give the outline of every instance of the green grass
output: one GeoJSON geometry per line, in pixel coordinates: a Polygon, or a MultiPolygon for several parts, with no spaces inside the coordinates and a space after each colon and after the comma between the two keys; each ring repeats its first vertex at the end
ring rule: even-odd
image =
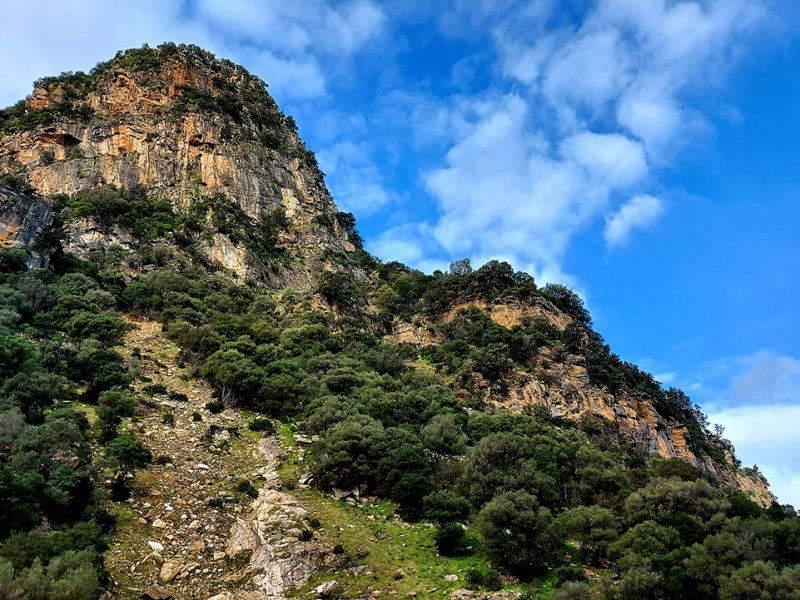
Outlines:
{"type": "MultiPolygon", "coordinates": [[[[467,587],[466,574],[472,567],[488,567],[489,561],[485,549],[481,547],[478,536],[470,532],[470,538],[476,542],[475,553],[462,557],[438,557],[434,542],[435,528],[427,523],[405,523],[394,515],[395,505],[389,501],[372,499],[368,502],[354,504],[343,500],[337,501],[312,488],[298,487],[291,492],[301,499],[312,515],[319,519],[321,527],[313,533],[330,547],[341,543],[349,563],[335,574],[324,571],[316,573],[306,586],[294,591],[293,597],[299,597],[323,582],[335,579],[341,586],[341,596],[345,598],[359,596],[374,590],[382,590],[384,594],[402,596],[413,591],[427,598],[447,598],[452,590],[467,587]],[[348,568],[364,565],[368,572],[358,576],[353,575],[348,568]],[[458,581],[448,582],[443,578],[450,574],[458,575],[458,581]],[[395,577],[399,569],[405,574],[402,578],[395,577]]],[[[280,473],[284,481],[294,481],[303,471],[291,425],[281,425],[277,431],[287,453],[286,459],[280,468],[280,473]]],[[[521,586],[508,586],[504,589],[521,589],[521,586]]]]}

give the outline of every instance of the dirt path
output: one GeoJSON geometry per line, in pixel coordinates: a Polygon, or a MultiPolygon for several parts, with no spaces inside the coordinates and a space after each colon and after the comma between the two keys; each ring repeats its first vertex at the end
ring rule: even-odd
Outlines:
{"type": "Polygon", "coordinates": [[[194,378],[177,362],[179,348],[162,335],[160,323],[136,320],[134,329],[126,336],[123,352],[139,377],[134,385],[148,400],[127,428],[150,447],[158,462],[135,476],[133,498],[117,506],[119,517],[117,532],[105,557],[111,580],[110,590],[113,598],[233,599],[282,598],[290,586],[303,585],[318,565],[327,561],[327,552],[317,542],[300,542],[307,513],[299,501],[279,488],[280,447],[275,438],[264,438],[246,427],[252,416],[230,409],[214,415],[204,407],[212,398],[211,388],[201,380],[194,378]]]}

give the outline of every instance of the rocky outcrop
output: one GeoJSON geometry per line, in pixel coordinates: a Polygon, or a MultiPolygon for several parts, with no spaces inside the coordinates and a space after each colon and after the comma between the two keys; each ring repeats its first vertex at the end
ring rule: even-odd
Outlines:
{"type": "MultiPolygon", "coordinates": [[[[613,424],[625,441],[647,454],[667,458],[678,458],[710,473],[719,481],[744,492],[762,506],[769,506],[774,499],[764,479],[756,474],[738,468],[728,451],[725,463],[716,462],[706,455],[693,451],[688,442],[688,431],[682,424],[663,418],[646,395],[624,392],[613,394],[591,382],[582,357],[544,347],[532,360],[529,371],[515,370],[504,376],[503,386],[492,386],[477,373],[473,373],[466,385],[474,390],[483,390],[485,397],[499,407],[521,412],[535,406],[544,407],[552,415],[573,420],[599,417],[613,424]]],[[[510,328],[532,318],[542,318],[561,331],[572,323],[572,319],[546,300],[537,297],[531,304],[517,300],[488,302],[478,299],[456,303],[442,316],[442,322],[450,322],[464,309],[479,308],[500,325],[510,328]]],[[[390,339],[396,343],[410,343],[419,348],[442,342],[434,323],[420,317],[414,323],[399,321],[394,324],[390,339]]]]}
{"type": "Polygon", "coordinates": [[[37,196],[20,192],[8,187],[0,186],[0,248],[28,248],[32,250],[28,259],[29,267],[41,267],[46,265],[46,257],[38,251],[37,244],[53,221],[53,215],[47,203],[37,196]]]}
{"type": "Polygon", "coordinates": [[[266,465],[259,471],[265,481],[248,517],[239,519],[232,528],[226,551],[229,557],[234,558],[244,554],[249,557],[249,570],[253,575],[253,581],[263,598],[285,598],[288,590],[304,585],[319,567],[330,566],[336,561],[336,555],[316,540],[301,541],[308,512],[301,502],[291,495],[281,490],[281,481],[277,470],[284,452],[275,438],[268,438],[261,441],[260,450],[266,465]]]}
{"type": "Polygon", "coordinates": [[[522,325],[524,321],[539,318],[545,319],[559,330],[563,330],[573,322],[572,317],[556,309],[552,303],[541,297],[536,297],[530,302],[525,302],[516,299],[487,302],[480,298],[465,302],[460,302],[453,305],[442,317],[442,322],[449,322],[463,310],[473,308],[477,308],[486,312],[495,322],[504,327],[511,328],[518,325],[522,325]]]}
{"type": "MultiPolygon", "coordinates": [[[[278,243],[288,259],[267,268],[238,247],[228,248],[217,240],[207,247],[210,258],[221,261],[239,276],[247,274],[276,285],[310,286],[318,271],[339,266],[331,257],[355,250],[336,218],[337,210],[314,159],[298,137],[292,121],[283,116],[265,90],[264,84],[233,63],[214,60],[197,49],[179,47],[173,51],[153,51],[153,61],[145,68],[131,60],[137,51],[122,55],[81,79],[81,86],[57,79],[39,84],[25,103],[29,115],[49,111],[55,115],[43,122],[32,118],[30,126],[0,133],[0,174],[11,173],[23,179],[41,195],[74,194],[103,184],[125,189],[140,187],[150,196],[170,200],[177,211],[188,208],[203,198],[219,195],[234,200],[254,223],[279,208],[291,224],[278,243]]],[[[74,248],[79,251],[85,247],[79,242],[74,248]]],[[[87,235],[94,238],[98,232],[94,230],[87,235]]]]}

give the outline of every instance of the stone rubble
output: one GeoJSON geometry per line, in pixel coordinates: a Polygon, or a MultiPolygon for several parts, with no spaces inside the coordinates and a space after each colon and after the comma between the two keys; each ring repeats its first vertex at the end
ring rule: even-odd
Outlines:
{"type": "Polygon", "coordinates": [[[303,585],[318,568],[332,565],[337,557],[317,541],[299,541],[308,511],[296,498],[282,489],[278,468],[284,455],[276,438],[261,438],[259,442],[239,443],[240,432],[247,431],[243,416],[230,409],[214,415],[204,407],[212,398],[211,389],[201,380],[189,377],[185,369],[177,367],[178,348],[162,336],[160,323],[140,320],[126,337],[124,352],[139,372],[149,378],[146,384],[159,384],[189,397],[187,402],[160,401],[155,408],[141,406],[131,428],[138,437],[149,445],[155,457],[168,456],[169,462],[154,464],[133,481],[134,496],[123,506],[133,514],[131,522],[118,530],[105,557],[112,581],[111,596],[117,598],[235,600],[284,599],[290,588],[303,585]],[[236,491],[236,483],[240,481],[263,482],[255,500],[236,491]],[[230,432],[228,440],[205,435],[213,424],[230,432]],[[162,406],[167,406],[175,419],[174,426],[162,423],[162,406]],[[203,415],[200,422],[192,421],[195,411],[203,415]],[[133,348],[140,348],[141,358],[133,357],[133,348]],[[131,597],[127,590],[139,590],[131,597]]]}

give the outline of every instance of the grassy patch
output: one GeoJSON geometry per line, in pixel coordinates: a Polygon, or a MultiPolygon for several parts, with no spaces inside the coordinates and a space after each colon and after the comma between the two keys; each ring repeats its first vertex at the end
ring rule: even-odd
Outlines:
{"type": "MultiPolygon", "coordinates": [[[[393,503],[383,500],[353,503],[328,497],[313,488],[297,487],[291,492],[301,499],[312,515],[320,521],[320,529],[315,533],[331,548],[340,543],[350,563],[336,574],[323,571],[314,575],[307,585],[294,591],[293,597],[300,597],[323,582],[334,579],[340,582],[342,597],[356,597],[378,589],[391,596],[403,596],[412,590],[428,598],[447,598],[452,590],[466,587],[466,574],[471,568],[488,566],[488,557],[479,544],[472,555],[460,557],[447,557],[437,556],[434,540],[435,528],[427,523],[405,523],[395,516],[393,503]],[[365,571],[355,576],[350,567],[365,566],[365,571]],[[455,574],[459,579],[454,582],[445,581],[445,575],[455,574]],[[397,578],[398,571],[402,571],[404,576],[397,578]]],[[[294,481],[304,472],[299,449],[293,440],[293,428],[289,425],[283,425],[277,430],[287,455],[279,470],[284,481],[294,481]]],[[[504,589],[520,589],[516,586],[504,589]]]]}

